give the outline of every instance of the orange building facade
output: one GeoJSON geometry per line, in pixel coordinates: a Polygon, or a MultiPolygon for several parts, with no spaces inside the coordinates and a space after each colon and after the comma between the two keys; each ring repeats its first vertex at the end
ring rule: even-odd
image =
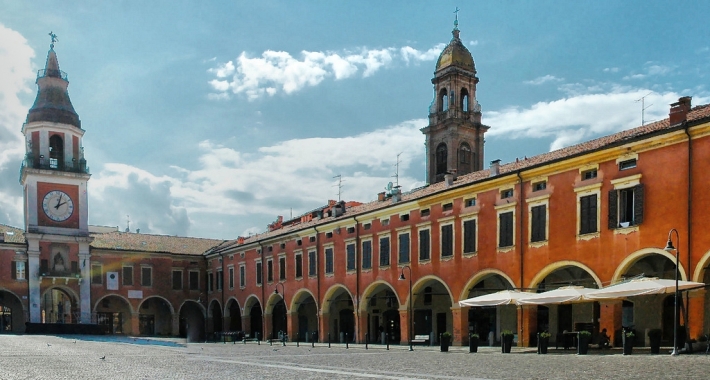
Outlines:
{"type": "MultiPolygon", "coordinates": [[[[599,288],[638,276],[675,279],[677,253],[679,278],[710,284],[710,236],[704,232],[704,215],[710,208],[705,176],[710,160],[710,105],[693,107],[688,96],[671,105],[668,119],[504,165],[497,160],[483,170],[483,136],[490,127],[481,124],[482,110],[476,99],[477,74],[473,60],[454,28],[454,37],[438,60],[433,80],[435,99],[429,112],[430,125],[422,130],[427,142],[427,186],[406,193],[395,187],[368,204],[334,202],[291,220],[279,219],[263,234],[227,241],[90,230],[82,213],[61,213],[65,196],[75,200],[75,209],[84,211],[88,170],[24,165],[22,182],[26,192],[27,223],[24,230],[1,225],[0,266],[0,302],[12,331],[20,331],[23,323],[99,323],[110,333],[141,335],[177,335],[199,340],[214,332],[243,332],[251,337],[346,342],[436,343],[444,332],[452,333],[454,344],[466,344],[470,332],[492,345],[498,344],[503,330],[516,332],[518,345],[534,345],[536,332],[549,331],[558,342],[564,331],[608,329],[617,345],[621,328],[632,326],[645,337],[649,329],[661,329],[666,343],[672,341],[674,296],[657,295],[621,300],[552,306],[460,307],[458,301],[507,288],[535,292],[571,285],[599,288]],[[77,313],[71,319],[47,319],[50,312],[60,316],[68,308],[77,313]],[[663,250],[672,228],[676,253],[663,250]]],[[[79,146],[84,131],[73,121],[29,120],[26,133],[29,155],[35,159],[58,126],[75,142],[64,144],[66,154],[83,159],[79,146]]],[[[694,339],[710,330],[710,297],[703,289],[685,293],[681,319],[694,339]]]]}

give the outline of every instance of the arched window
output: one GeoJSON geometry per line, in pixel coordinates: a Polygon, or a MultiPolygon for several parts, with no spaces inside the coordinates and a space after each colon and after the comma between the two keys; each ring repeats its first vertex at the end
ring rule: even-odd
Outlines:
{"type": "Polygon", "coordinates": [[[458,154],[459,158],[459,163],[458,174],[464,174],[472,172],[472,154],[471,149],[468,143],[465,142],[460,145],[458,154]]]}
{"type": "Polygon", "coordinates": [[[462,111],[467,112],[469,111],[469,96],[468,92],[466,88],[462,88],[461,91],[460,100],[461,98],[461,103],[460,107],[462,111]]]}
{"type": "Polygon", "coordinates": [[[62,136],[56,135],[51,136],[49,141],[50,156],[50,160],[49,164],[51,169],[61,169],[63,165],[64,161],[64,146],[62,136]]]}
{"type": "Polygon", "coordinates": [[[436,175],[442,174],[446,174],[447,170],[447,157],[448,153],[447,151],[447,147],[445,143],[440,143],[436,149],[436,175]]]}
{"type": "Polygon", "coordinates": [[[440,91],[438,98],[438,112],[440,112],[447,111],[449,107],[449,99],[448,94],[446,89],[445,88],[440,91]]]}

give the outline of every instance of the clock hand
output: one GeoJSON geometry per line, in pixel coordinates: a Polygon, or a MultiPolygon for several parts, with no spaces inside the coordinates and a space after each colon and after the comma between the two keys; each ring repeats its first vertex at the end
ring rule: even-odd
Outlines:
{"type": "Polygon", "coordinates": [[[57,202],[57,206],[56,204],[55,209],[59,209],[58,208],[60,205],[63,195],[60,194],[60,196],[57,202]]]}
{"type": "Polygon", "coordinates": [[[67,203],[67,201],[64,202],[59,204],[54,208],[57,209],[63,205],[67,203]]]}

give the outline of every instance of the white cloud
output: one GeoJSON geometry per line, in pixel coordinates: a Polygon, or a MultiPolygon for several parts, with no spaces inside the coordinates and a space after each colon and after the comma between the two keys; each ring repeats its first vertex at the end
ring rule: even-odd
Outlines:
{"type": "Polygon", "coordinates": [[[469,46],[476,46],[480,43],[479,42],[478,40],[471,40],[473,41],[469,41],[469,46]]]}
{"type": "Polygon", "coordinates": [[[372,76],[382,68],[390,66],[397,60],[405,63],[435,60],[445,45],[439,44],[425,51],[420,51],[411,47],[374,49],[361,48],[357,51],[328,52],[316,52],[302,51],[297,58],[287,52],[266,50],[258,57],[251,57],[244,51],[236,60],[219,64],[207,71],[217,79],[207,81],[214,93],[209,95],[209,99],[225,99],[227,93],[241,94],[252,100],[267,96],[272,96],[280,92],[290,94],[308,87],[316,86],[328,78],[339,80],[350,78],[361,72],[362,77],[372,76]]]}
{"type": "Polygon", "coordinates": [[[23,137],[20,131],[29,106],[21,103],[20,95],[33,93],[33,82],[35,75],[31,62],[35,54],[25,38],[17,32],[0,24],[0,195],[0,219],[18,225],[22,222],[22,194],[18,182],[18,169],[24,153],[23,137]]]}
{"type": "Polygon", "coordinates": [[[542,76],[529,81],[524,81],[525,84],[534,85],[540,85],[549,82],[559,82],[565,80],[562,78],[558,78],[552,75],[547,74],[549,75],[542,76]]]}
{"type": "Polygon", "coordinates": [[[604,68],[603,70],[604,72],[608,72],[615,73],[619,71],[619,68],[617,67],[612,67],[610,68],[604,68]]]}

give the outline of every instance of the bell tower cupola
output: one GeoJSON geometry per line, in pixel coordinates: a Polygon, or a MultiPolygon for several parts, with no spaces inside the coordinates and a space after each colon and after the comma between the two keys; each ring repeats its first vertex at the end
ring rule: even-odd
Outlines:
{"type": "Polygon", "coordinates": [[[452,33],[453,37],[438,58],[432,83],[434,87],[434,98],[429,110],[429,125],[421,130],[426,136],[427,164],[427,183],[431,184],[442,181],[447,173],[462,175],[482,169],[484,146],[484,134],[490,127],[481,124],[481,108],[476,98],[476,87],[479,80],[472,55],[461,41],[458,26],[458,8],[452,33]]]}

